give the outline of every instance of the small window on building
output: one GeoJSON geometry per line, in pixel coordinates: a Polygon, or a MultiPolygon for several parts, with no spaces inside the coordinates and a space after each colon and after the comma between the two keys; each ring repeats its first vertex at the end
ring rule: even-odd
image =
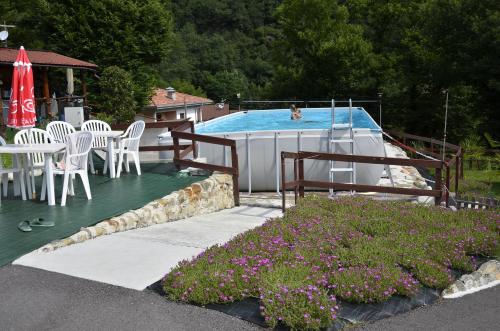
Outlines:
{"type": "Polygon", "coordinates": [[[180,115],[179,113],[180,119],[184,119],[185,118],[185,114],[184,113],[180,113],[180,115]]]}
{"type": "Polygon", "coordinates": [[[157,121],[161,121],[162,119],[162,114],[161,113],[157,113],[156,115],[156,119],[157,121]]]}

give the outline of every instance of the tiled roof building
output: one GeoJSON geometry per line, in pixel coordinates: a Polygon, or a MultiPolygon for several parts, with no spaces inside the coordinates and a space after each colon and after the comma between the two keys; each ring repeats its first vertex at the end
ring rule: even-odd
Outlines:
{"type": "Polygon", "coordinates": [[[225,115],[229,113],[228,105],[219,106],[219,104],[215,105],[213,100],[207,98],[195,96],[175,91],[171,86],[166,89],[159,88],[155,90],[149,106],[138,116],[147,121],[161,121],[188,118],[196,122],[198,122],[220,116],[225,115]]]}

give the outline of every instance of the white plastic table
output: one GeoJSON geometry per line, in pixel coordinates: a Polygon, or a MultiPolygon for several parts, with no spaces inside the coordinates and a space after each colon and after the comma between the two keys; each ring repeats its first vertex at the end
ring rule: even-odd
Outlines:
{"type": "Polygon", "coordinates": [[[7,144],[0,147],[0,153],[5,154],[23,154],[27,155],[33,153],[43,153],[44,155],[45,162],[44,166],[45,170],[45,175],[47,179],[47,189],[48,205],[55,205],[54,180],[53,173],[52,160],[52,156],[57,153],[65,149],[66,145],[62,143],[54,143],[52,144],[32,144],[28,145],[16,144],[7,144]]]}
{"type": "Polygon", "coordinates": [[[110,178],[115,178],[116,176],[115,171],[114,154],[114,140],[118,140],[118,144],[121,136],[123,135],[124,131],[116,130],[111,131],[91,131],[94,137],[103,137],[107,139],[107,153],[108,163],[110,178]]]}

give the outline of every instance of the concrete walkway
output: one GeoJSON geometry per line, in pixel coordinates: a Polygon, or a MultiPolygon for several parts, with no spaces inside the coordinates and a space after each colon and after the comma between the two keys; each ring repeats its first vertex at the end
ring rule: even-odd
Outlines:
{"type": "Polygon", "coordinates": [[[77,277],[138,290],[142,290],[153,283],[159,280],[182,260],[191,258],[214,244],[223,244],[236,235],[263,224],[268,218],[281,216],[281,211],[277,209],[244,206],[231,209],[140,229],[123,232],[101,237],[46,253],[34,251],[16,260],[13,264],[37,268],[77,277]]]}

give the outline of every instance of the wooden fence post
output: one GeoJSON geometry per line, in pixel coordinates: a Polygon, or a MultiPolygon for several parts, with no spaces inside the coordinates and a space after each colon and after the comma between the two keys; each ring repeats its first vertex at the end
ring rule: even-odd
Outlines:
{"type": "Polygon", "coordinates": [[[298,160],[294,158],[293,161],[294,180],[295,181],[294,192],[294,200],[295,204],[297,204],[299,188],[298,183],[298,165],[297,167],[298,160]]]}
{"type": "Polygon", "coordinates": [[[446,170],[446,177],[445,194],[445,200],[446,206],[448,209],[449,205],[449,198],[450,180],[450,167],[447,163],[446,167],[445,172],[446,170]]]}
{"type": "MultiPolygon", "coordinates": [[[[193,159],[196,159],[197,157],[197,150],[196,141],[194,140],[192,140],[192,147],[193,159]]],[[[190,132],[194,134],[195,132],[194,126],[194,122],[192,121],[190,121],[190,132]]]]}
{"type": "Polygon", "coordinates": [[[232,177],[233,179],[233,192],[235,204],[235,206],[240,206],[239,191],[239,173],[238,157],[236,147],[236,142],[234,142],[231,146],[231,155],[232,159],[231,162],[231,166],[234,170],[238,171],[238,173],[233,173],[232,177]]]}
{"type": "Polygon", "coordinates": [[[460,166],[460,178],[463,179],[464,179],[464,158],[465,150],[462,149],[461,151],[460,160],[461,165],[460,166]]]}
{"type": "Polygon", "coordinates": [[[298,167],[299,169],[299,195],[302,199],[304,196],[304,188],[303,184],[304,176],[304,160],[299,151],[298,167]]]}
{"type": "Polygon", "coordinates": [[[460,171],[460,156],[456,156],[455,173],[455,197],[458,196],[459,183],[460,171]]]}
{"type": "Polygon", "coordinates": [[[282,205],[282,211],[284,214],[286,207],[286,190],[285,185],[286,181],[285,166],[285,161],[284,152],[281,152],[281,177],[282,205]]]}
{"type": "Polygon", "coordinates": [[[179,141],[180,140],[176,137],[173,137],[174,151],[174,163],[177,170],[180,170],[180,164],[177,162],[176,161],[180,159],[179,141]]]}
{"type": "Polygon", "coordinates": [[[435,200],[435,204],[436,206],[440,205],[443,195],[442,189],[443,191],[442,182],[442,164],[441,167],[435,169],[435,189],[441,191],[441,193],[440,197],[436,197],[435,200]]]}

